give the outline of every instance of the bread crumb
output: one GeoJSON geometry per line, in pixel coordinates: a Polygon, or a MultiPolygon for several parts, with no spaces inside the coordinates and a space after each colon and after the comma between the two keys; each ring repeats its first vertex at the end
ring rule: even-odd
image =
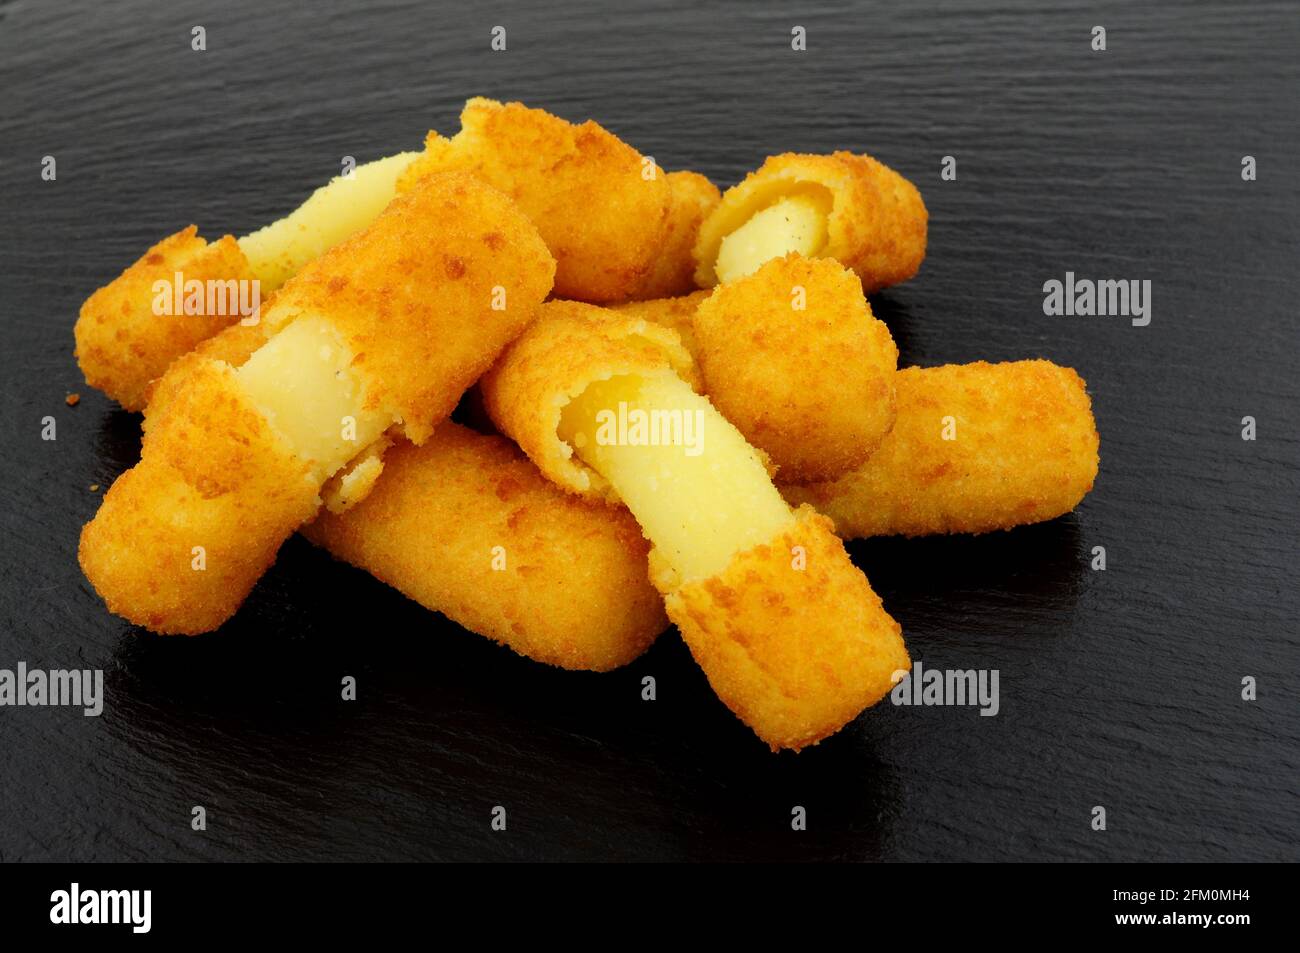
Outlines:
{"type": "Polygon", "coordinates": [[[71,407],[76,406],[80,400],[80,395],[77,393],[69,393],[65,399],[66,404],[71,407]]]}

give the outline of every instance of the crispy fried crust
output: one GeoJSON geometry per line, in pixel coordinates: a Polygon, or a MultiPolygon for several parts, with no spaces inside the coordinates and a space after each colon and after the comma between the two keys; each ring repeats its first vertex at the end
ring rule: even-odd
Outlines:
{"type": "Polygon", "coordinates": [[[625,374],[652,376],[675,373],[692,384],[696,377],[690,357],[673,331],[640,318],[622,316],[610,310],[570,301],[552,301],[541,306],[536,322],[512,344],[483,379],[480,387],[487,412],[500,431],[513,438],[547,477],[566,490],[617,503],[617,494],[604,478],[581,462],[557,435],[564,407],[594,382],[625,374]]]}
{"type": "Polygon", "coordinates": [[[895,426],[865,465],[833,482],[781,489],[788,501],[810,503],[833,519],[843,537],[987,532],[1052,519],[1073,509],[1091,489],[1099,467],[1099,441],[1084,381],[1076,372],[1041,359],[997,364],[980,363],[900,370],[896,383],[898,410],[895,426]],[[945,417],[955,418],[955,439],[944,440],[945,417]]]}
{"type": "Polygon", "coordinates": [[[894,423],[897,350],[886,326],[873,316],[856,275],[832,259],[807,259],[794,254],[768,262],[752,275],[717,288],[693,316],[696,353],[704,388],[711,401],[742,433],[750,443],[766,452],[779,467],[778,476],[787,482],[800,483],[833,478],[865,462],[894,423]],[[802,299],[803,311],[792,307],[802,299]]]}
{"type": "MultiPolygon", "coordinates": [[[[412,440],[423,441],[454,406],[460,394],[529,320],[550,286],[554,264],[532,225],[499,193],[465,174],[427,177],[360,234],[327,252],[286,284],[262,317],[275,329],[308,312],[331,321],[350,347],[358,374],[368,379],[367,397],[396,416],[412,440]],[[492,306],[497,288],[505,288],[506,306],[498,312],[492,306]]],[[[188,358],[159,395],[163,404],[151,411],[140,463],[119,479],[82,535],[80,555],[85,573],[113,611],[161,633],[207,631],[233,614],[288,535],[319,508],[320,484],[254,405],[229,365],[202,354],[188,358]],[[204,547],[209,568],[194,572],[180,558],[198,546],[204,547]]],[[[246,359],[259,340],[257,329],[207,344],[206,351],[246,359]]]]}
{"type": "Polygon", "coordinates": [[[686,295],[627,302],[611,306],[610,310],[622,315],[636,317],[668,327],[677,332],[682,344],[693,357],[698,360],[698,349],[694,332],[694,316],[700,304],[710,296],[710,290],[704,289],[686,295]]]}
{"type": "Polygon", "coordinates": [[[819,190],[831,199],[827,243],[818,256],[838,259],[857,273],[867,294],[914,277],[926,253],[927,212],[919,192],[907,179],[868,156],[838,152],[829,155],[785,154],[768,158],[760,168],[725,193],[720,204],[702,223],[695,247],[696,283],[705,288],[718,283],[714,267],[722,240],[756,213],[781,198],[794,193],[819,190]]]}
{"type": "Polygon", "coordinates": [[[184,281],[252,281],[254,277],[235,239],[228,235],[210,244],[197,235],[197,227],[193,225],[159,242],[109,284],[97,290],[83,304],[75,328],[76,356],[88,384],[106,393],[128,410],[142,410],[146,402],[146,390],[151,381],[160,376],[171,362],[223,328],[239,321],[241,314],[219,315],[154,314],[154,283],[161,280],[171,286],[178,271],[184,281]]]}
{"type": "Polygon", "coordinates": [[[429,173],[456,170],[470,172],[512,197],[536,225],[556,260],[555,295],[597,303],[627,299],[649,281],[669,227],[673,188],[661,171],[647,177],[642,155],[592,120],[577,126],[541,110],[475,97],[467,102],[461,116],[461,131],[450,140],[430,132],[424,154],[399,178],[399,192],[429,173]]]}
{"type": "Polygon", "coordinates": [[[403,443],[385,455],[384,472],[371,494],[343,516],[324,513],[302,531],[309,539],[396,588],[423,605],[534,660],[570,669],[609,670],[635,659],[667,625],[660,596],[650,584],[647,571],[647,544],[628,511],[567,494],[550,483],[507,439],[477,434],[447,421],[422,448],[403,443]],[[504,558],[504,570],[493,569],[494,555],[504,558]]]}
{"type": "Polygon", "coordinates": [[[792,527],[772,542],[737,555],[721,575],[672,590],[672,573],[652,550],[651,576],[664,594],[668,613],[722,701],[772,749],[802,749],[834,733],[890,691],[893,673],[911,667],[899,625],[889,616],[862,573],[853,564],[825,518],[802,506],[792,527]],[[806,568],[796,569],[797,547],[802,547],[806,568]]]}
{"type": "Polygon", "coordinates": [[[266,317],[274,326],[288,315],[309,313],[327,316],[356,356],[353,367],[365,380],[369,405],[388,409],[401,421],[406,437],[420,444],[453,409],[463,392],[492,364],[504,346],[524,329],[551,288],[556,265],[533,225],[507,197],[466,173],[430,174],[398,198],[367,228],[310,263],[278,293],[266,317]]]}
{"type": "Polygon", "coordinates": [[[662,235],[649,272],[630,295],[637,299],[659,299],[687,293],[695,289],[693,248],[702,222],[720,202],[721,194],[717,187],[703,175],[687,171],[677,171],[666,176],[670,189],[670,206],[662,235]]]}
{"type": "Polygon", "coordinates": [[[318,506],[317,485],[310,480],[307,467],[278,436],[244,394],[227,365],[209,361],[194,367],[171,398],[168,414],[156,420],[144,439],[141,464],[123,474],[107,492],[96,517],[83,529],[78,552],[82,569],[111,611],[155,632],[193,634],[214,629],[231,615],[275,557],[280,544],[318,506]],[[197,569],[198,546],[206,568],[197,569]]]}
{"type": "Polygon", "coordinates": [[[222,362],[232,367],[242,366],[271,336],[272,328],[267,321],[263,320],[254,325],[234,324],[202,342],[191,351],[176,358],[161,376],[146,388],[143,429],[148,432],[152,418],[165,416],[165,409],[186,377],[196,368],[212,361],[222,362]]]}

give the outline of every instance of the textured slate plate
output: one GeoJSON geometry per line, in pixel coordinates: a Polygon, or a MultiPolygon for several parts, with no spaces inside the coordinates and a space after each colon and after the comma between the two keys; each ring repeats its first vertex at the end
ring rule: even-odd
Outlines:
{"type": "Polygon", "coordinates": [[[105,668],[109,706],[98,720],[64,709],[0,708],[0,856],[4,859],[305,858],[1298,859],[1296,582],[1297,414],[1297,17],[1288,3],[1078,6],[1041,12],[1038,3],[815,5],[790,15],[753,4],[678,2],[638,10],[581,2],[551,10],[441,3],[271,5],[263,2],[66,4],[22,0],[0,4],[3,376],[1,665],[105,668]],[[1000,670],[1001,714],[981,719],[973,709],[877,707],[829,742],[799,756],[772,757],[715,699],[674,633],[628,670],[604,676],[547,671],[463,631],[295,539],[234,622],[208,638],[144,637],[105,612],[75,565],[76,535],[108,484],[138,453],[138,422],[83,386],[71,355],[77,305],[159,237],[193,221],[207,234],[242,233],[286,211],[351,153],[361,161],[418,144],[427,126],[454,131],[460,101],[472,94],[524,99],[572,118],[595,117],[668,168],[693,167],[727,185],[774,150],[869,150],[920,184],[932,213],[930,253],[919,279],[874,300],[909,365],[1043,356],[1077,367],[1089,380],[1103,443],[1097,490],[1069,518],[992,537],[858,543],[851,548],[926,666],[1000,670]],[[1043,316],[1042,283],[1065,274],[1153,281],[1153,321],[1043,316]],[[342,675],[359,678],[360,700],[339,701],[342,675]],[[508,52],[490,52],[489,30],[507,26],[508,52]],[[808,28],[808,52],[789,50],[792,25],[808,28]],[[644,674],[658,678],[659,701],[639,700],[644,674]],[[508,831],[489,830],[492,806],[508,808],[508,831]],[[1107,26],[1108,51],[1090,50],[1090,28],[1107,26]],[[958,157],[957,181],[939,180],[942,156],[958,157]],[[191,806],[207,807],[208,831],[190,830],[191,806]],[[808,831],[789,830],[794,804],[808,809],[808,831]],[[1244,154],[1258,157],[1259,181],[1241,180],[1244,154]],[[1107,807],[1108,831],[1090,830],[1092,806],[1107,807]],[[207,52],[189,49],[193,25],[206,26],[207,52]],[[1244,675],[1259,679],[1258,701],[1240,699],[1244,675]],[[40,440],[42,416],[57,418],[58,440],[40,440]],[[38,175],[45,154],[58,159],[55,183],[38,175]],[[1256,442],[1239,437],[1244,415],[1258,419],[1256,442]],[[1088,568],[1096,545],[1109,554],[1105,573],[1088,568]]]}

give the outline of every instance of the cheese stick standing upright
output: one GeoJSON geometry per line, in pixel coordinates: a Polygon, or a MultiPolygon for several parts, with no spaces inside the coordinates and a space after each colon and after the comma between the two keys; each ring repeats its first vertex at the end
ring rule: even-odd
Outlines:
{"type": "Polygon", "coordinates": [[[594,122],[575,125],[539,109],[474,97],[463,108],[460,131],[449,139],[430,132],[424,153],[401,175],[399,189],[408,187],[430,172],[468,171],[511,196],[534,222],[557,262],[555,296],[593,302],[612,302],[637,297],[661,297],[691,290],[692,247],[701,222],[720,200],[718,190],[702,176],[691,173],[665,174],[655,163],[594,122]]]}
{"type": "Polygon", "coordinates": [[[650,540],[652,581],[665,597],[666,608],[719,697],[772,749],[799,749],[829,736],[890,690],[892,674],[909,666],[899,628],[833,534],[829,521],[807,508],[792,511],[772,485],[762,457],[690,384],[690,361],[673,332],[642,321],[569,301],[543,305],[538,320],[502,357],[481,383],[487,409],[502,430],[514,438],[546,475],[570,491],[625,502],[650,540]]]}
{"type": "Polygon", "coordinates": [[[919,192],[908,180],[869,156],[838,152],[828,155],[784,154],[768,158],[761,167],[724,194],[721,202],[701,225],[694,251],[697,283],[701,288],[729,282],[753,273],[766,261],[795,251],[807,257],[834,258],[857,273],[867,294],[909,279],[918,272],[926,248],[927,212],[919,192]]]}
{"type": "Polygon", "coordinates": [[[289,534],[318,510],[323,483],[395,425],[414,443],[422,443],[504,346],[526,325],[551,287],[555,264],[534,229],[505,196],[467,175],[432,176],[392,205],[364,231],[327,252],[287,283],[263,316],[274,334],[237,369],[217,360],[198,361],[148,426],[140,463],[120,477],[81,536],[81,567],[112,611],[159,633],[193,633],[211,630],[233,614],[289,534]]]}
{"type": "Polygon", "coordinates": [[[842,537],[988,532],[1051,519],[1071,511],[1092,488],[1099,467],[1099,440],[1084,380],[1075,371],[1040,359],[995,364],[981,363],[901,370],[897,376],[898,413],[893,429],[865,464],[836,480],[804,486],[783,486],[782,491],[792,503],[808,503],[832,518],[842,537]]]}
{"type": "Polygon", "coordinates": [[[316,190],[298,209],[280,220],[239,239],[227,235],[212,244],[199,237],[193,225],[157,243],[113,281],[93,293],[83,305],[75,328],[76,354],[87,383],[112,397],[128,410],[143,410],[148,384],[162,375],[170,363],[234,322],[256,322],[261,302],[307,263],[372,222],[395,195],[398,175],[415,159],[417,153],[402,153],[361,165],[316,190]]]}

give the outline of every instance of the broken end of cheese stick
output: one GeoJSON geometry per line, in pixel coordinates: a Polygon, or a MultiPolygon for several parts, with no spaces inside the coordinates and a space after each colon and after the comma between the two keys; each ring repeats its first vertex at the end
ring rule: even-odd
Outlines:
{"type": "Polygon", "coordinates": [[[1073,370],[1041,359],[994,364],[980,363],[900,370],[896,384],[898,410],[894,427],[864,465],[832,482],[781,488],[791,503],[807,502],[832,518],[840,535],[847,538],[893,535],[915,536],[950,533],[981,533],[1049,520],[1073,510],[1092,487],[1099,468],[1099,440],[1084,380],[1073,370]]]}
{"type": "Polygon", "coordinates": [[[399,175],[419,156],[418,152],[403,152],[356,166],[350,174],[337,176],[319,188],[289,215],[238,240],[253,272],[260,278],[263,294],[276,290],[308,263],[370,224],[395,197],[399,175]]]}
{"type": "Polygon", "coordinates": [[[697,284],[705,288],[752,274],[767,260],[795,251],[807,257],[833,258],[856,271],[867,294],[914,277],[924,258],[928,215],[918,190],[905,178],[868,156],[837,152],[830,155],[784,154],[768,158],[760,168],[724,194],[721,203],[701,225],[694,252],[697,284]]]}
{"type": "Polygon", "coordinates": [[[444,422],[424,446],[399,445],[384,455],[383,474],[365,500],[342,514],[323,513],[303,529],[304,535],[339,558],[362,568],[421,604],[536,661],[569,669],[607,671],[637,658],[667,625],[661,599],[647,577],[647,543],[627,510],[565,493],[546,479],[509,441],[444,422]]]}
{"type": "MultiPolygon", "coordinates": [[[[537,446],[537,419],[554,427],[549,441],[562,441],[626,504],[655,548],[653,581],[665,596],[667,609],[721,697],[771,748],[801,748],[830,735],[889,690],[891,673],[907,664],[899,632],[822,518],[792,512],[770,481],[763,455],[677,374],[667,356],[645,353],[643,343],[601,336],[598,323],[560,316],[562,347],[537,347],[551,337],[545,308],[538,322],[512,347],[485,382],[485,397],[498,425],[528,449],[520,435],[537,446]],[[597,374],[583,366],[584,336],[599,356],[597,374]],[[740,624],[730,622],[736,608],[744,610],[740,624]]],[[[557,454],[548,449],[546,472],[557,454]]]]}
{"type": "Polygon", "coordinates": [[[809,259],[794,253],[766,262],[756,273],[719,287],[697,309],[693,322],[695,353],[704,389],[713,404],[756,446],[770,455],[782,480],[797,483],[835,478],[866,460],[894,424],[897,350],[887,327],[873,316],[857,276],[833,259],[809,259]]]}
{"type": "Polygon", "coordinates": [[[424,153],[403,175],[398,188],[406,188],[430,172],[457,170],[470,172],[510,195],[533,220],[557,260],[555,296],[593,302],[611,302],[653,293],[657,273],[672,274],[677,263],[661,261],[667,251],[687,259],[689,249],[669,238],[673,225],[689,215],[703,188],[695,180],[673,180],[655,167],[654,162],[593,121],[576,125],[540,109],[475,97],[462,110],[460,131],[450,139],[430,132],[424,153]],[[674,202],[674,193],[686,201],[674,202]]]}
{"type": "Polygon", "coordinates": [[[765,542],[789,522],[790,511],[770,481],[765,458],[701,396],[667,366],[649,369],[629,368],[614,375],[588,381],[565,406],[555,434],[631,509],[649,538],[684,579],[706,578],[720,573],[737,551],[765,542]]]}
{"type": "Polygon", "coordinates": [[[83,305],[75,328],[76,354],[87,383],[119,402],[126,410],[141,411],[147,402],[149,383],[160,377],[171,363],[223,329],[238,322],[257,322],[264,299],[310,261],[372,222],[395,195],[397,176],[418,154],[404,153],[358,166],[350,177],[338,177],[316,191],[302,206],[279,221],[238,240],[228,235],[209,245],[192,226],[161,241],[113,281],[93,293],[83,305]]]}
{"type": "Polygon", "coordinates": [[[453,408],[460,395],[527,324],[550,287],[554,264],[535,230],[506,197],[467,175],[431,176],[385,211],[367,230],[330,250],[287,284],[267,311],[274,333],[237,369],[209,358],[198,361],[160,410],[151,413],[140,464],[122,476],[82,535],[81,558],[88,577],[115,612],[163,633],[205,631],[232,615],[287,536],[320,505],[319,493],[325,481],[397,424],[410,439],[421,443],[453,408]],[[204,552],[203,567],[187,573],[160,573],[142,594],[137,565],[172,567],[197,546],[204,552]],[[212,555],[194,530],[207,530],[219,517],[238,538],[212,555]],[[263,458],[268,475],[296,474],[279,496],[268,492],[265,480],[249,477],[263,458]],[[214,571],[226,584],[214,587],[205,573],[214,571]],[[144,540],[145,552],[132,552],[133,537],[144,540]],[[210,423],[201,419],[204,405],[214,408],[210,423]],[[226,467],[215,471],[208,461],[228,459],[226,467]]]}
{"type": "Polygon", "coordinates": [[[615,502],[618,498],[605,478],[573,457],[573,449],[558,436],[562,412],[567,403],[596,381],[624,374],[678,374],[695,381],[692,360],[672,330],[636,317],[624,317],[606,309],[571,301],[550,301],[538,309],[538,317],[483,378],[480,388],[487,412],[497,426],[514,439],[549,479],[568,491],[615,502]]]}
{"type": "Polygon", "coordinates": [[[328,307],[329,320],[355,358],[354,370],[365,378],[368,406],[383,406],[392,412],[407,438],[420,444],[513,339],[533,320],[539,304],[551,290],[556,265],[533,225],[507,196],[472,176],[459,172],[425,176],[417,187],[393,202],[369,230],[337,247],[303,271],[278,294],[273,309],[295,321],[328,307]]]}
{"type": "Polygon", "coordinates": [[[262,320],[254,325],[234,324],[205,340],[192,350],[172,361],[163,374],[148,385],[145,391],[143,429],[147,434],[152,418],[165,416],[164,409],[173,398],[189,374],[197,367],[215,361],[234,367],[241,366],[272,337],[275,330],[269,320],[262,320]]]}
{"type": "Polygon", "coordinates": [[[230,300],[239,301],[239,284],[256,278],[236,240],[228,235],[210,244],[197,235],[197,227],[192,225],[155,245],[116,279],[92,294],[83,304],[74,331],[76,343],[75,355],[88,384],[118,401],[127,410],[139,411],[145,407],[148,384],[163,373],[173,360],[245,316],[238,309],[229,307],[230,300]],[[174,282],[178,273],[184,282],[196,281],[203,290],[203,313],[184,314],[184,286],[181,290],[181,313],[175,314],[174,282]],[[221,282],[223,307],[207,308],[207,283],[221,282]]]}

